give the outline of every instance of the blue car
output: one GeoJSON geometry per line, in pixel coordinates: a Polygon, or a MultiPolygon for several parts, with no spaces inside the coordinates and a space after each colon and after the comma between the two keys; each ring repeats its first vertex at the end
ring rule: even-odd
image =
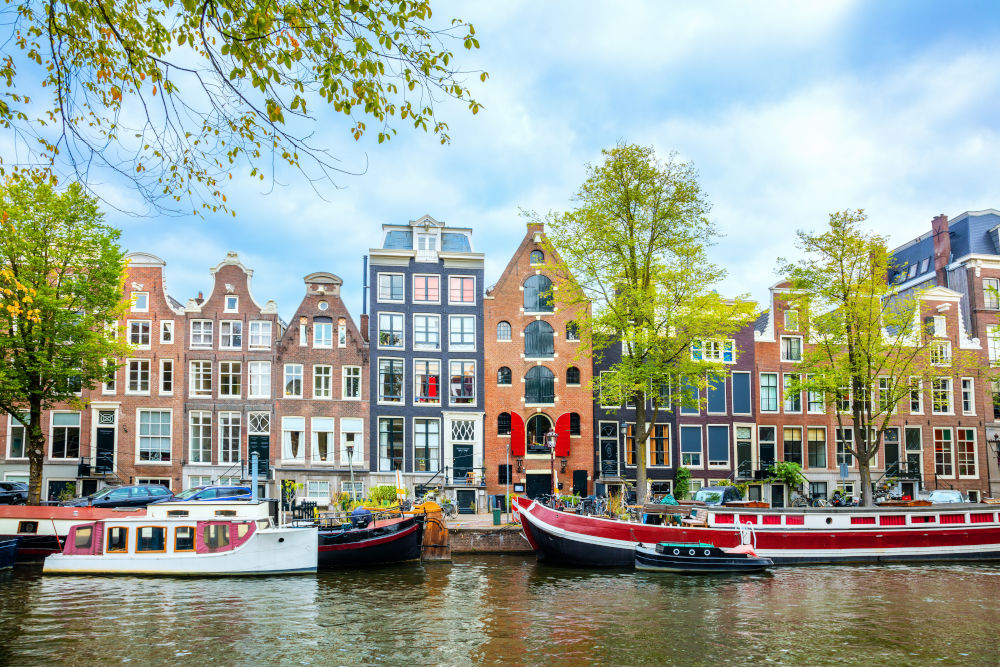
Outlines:
{"type": "Polygon", "coordinates": [[[238,486],[220,486],[198,486],[190,488],[171,498],[158,502],[177,501],[251,501],[252,493],[250,487],[238,486]]]}

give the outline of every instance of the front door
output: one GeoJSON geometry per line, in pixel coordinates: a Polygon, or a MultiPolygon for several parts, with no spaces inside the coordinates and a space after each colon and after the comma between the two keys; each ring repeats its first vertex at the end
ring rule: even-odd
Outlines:
{"type": "Polygon", "coordinates": [[[248,464],[251,456],[255,451],[258,455],[258,474],[260,479],[267,479],[270,477],[269,458],[269,435],[248,435],[248,464]]]}
{"type": "Polygon", "coordinates": [[[456,491],[456,499],[458,507],[458,512],[461,514],[471,514],[475,513],[473,506],[475,502],[476,492],[473,490],[463,490],[461,489],[456,491]]]}
{"type": "Polygon", "coordinates": [[[618,473],[618,424],[615,422],[599,422],[600,438],[601,477],[617,477],[618,473]]]}
{"type": "Polygon", "coordinates": [[[543,474],[526,474],[526,495],[533,499],[541,495],[551,494],[552,490],[552,478],[550,473],[543,474]]]}
{"type": "Polygon", "coordinates": [[[588,495],[588,470],[573,470],[573,486],[572,490],[574,495],[584,496],[588,495]]]}
{"type": "Polygon", "coordinates": [[[752,476],[752,443],[747,440],[739,440],[736,445],[737,479],[750,479],[752,476]]]}
{"type": "Polygon", "coordinates": [[[784,485],[771,485],[771,507],[776,508],[782,508],[785,506],[784,499],[784,485]]]}
{"type": "Polygon", "coordinates": [[[456,445],[453,446],[453,458],[454,474],[453,479],[456,484],[462,484],[467,482],[471,476],[473,469],[473,445],[456,445]]]}
{"type": "Polygon", "coordinates": [[[115,429],[107,427],[98,427],[96,430],[96,441],[95,464],[94,472],[97,474],[111,474],[114,470],[115,429]]]}

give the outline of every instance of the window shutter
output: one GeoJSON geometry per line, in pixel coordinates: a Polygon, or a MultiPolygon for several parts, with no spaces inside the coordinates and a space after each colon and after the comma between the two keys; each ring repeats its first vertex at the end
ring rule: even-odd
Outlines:
{"type": "Polygon", "coordinates": [[[570,427],[571,417],[570,413],[566,413],[557,418],[556,425],[557,440],[554,455],[558,457],[568,457],[570,454],[570,427]]]}
{"type": "Polygon", "coordinates": [[[511,455],[517,457],[521,457],[525,456],[525,425],[522,417],[517,412],[511,412],[511,455]]]}

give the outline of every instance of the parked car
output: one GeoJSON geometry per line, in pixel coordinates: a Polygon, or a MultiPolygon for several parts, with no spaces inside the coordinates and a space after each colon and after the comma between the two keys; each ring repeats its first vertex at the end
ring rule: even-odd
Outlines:
{"type": "Polygon", "coordinates": [[[936,504],[941,503],[963,503],[967,501],[961,492],[956,490],[934,490],[929,495],[927,499],[936,504]]]}
{"type": "Polygon", "coordinates": [[[162,485],[143,484],[139,485],[105,488],[92,495],[71,500],[62,503],[63,506],[83,507],[90,506],[104,508],[127,507],[145,507],[153,502],[167,500],[174,496],[169,489],[162,485]]]}
{"type": "Polygon", "coordinates": [[[252,496],[251,488],[242,486],[197,486],[186,490],[174,496],[153,502],[180,501],[249,501],[252,496]]]}
{"type": "Polygon", "coordinates": [[[722,505],[727,502],[734,501],[738,501],[743,499],[740,490],[732,486],[710,486],[708,487],[703,487],[695,493],[693,500],[703,502],[707,505],[722,505]]]}
{"type": "Polygon", "coordinates": [[[28,495],[28,488],[25,483],[19,482],[2,481],[0,484],[0,504],[26,504],[28,495]]]}

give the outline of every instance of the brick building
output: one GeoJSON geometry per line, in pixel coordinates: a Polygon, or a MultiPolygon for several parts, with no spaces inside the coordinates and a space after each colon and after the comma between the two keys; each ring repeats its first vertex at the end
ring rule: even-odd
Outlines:
{"type": "Polygon", "coordinates": [[[485,453],[487,493],[505,494],[509,484],[524,484],[529,496],[552,491],[552,469],[559,489],[586,495],[593,491],[593,401],[591,388],[592,365],[589,359],[577,359],[579,342],[573,323],[579,312],[560,305],[559,288],[547,271],[545,254],[543,225],[532,223],[496,284],[488,289],[484,303],[485,334],[486,422],[485,453]],[[558,434],[554,452],[545,445],[545,434],[551,430],[558,434]]]}

